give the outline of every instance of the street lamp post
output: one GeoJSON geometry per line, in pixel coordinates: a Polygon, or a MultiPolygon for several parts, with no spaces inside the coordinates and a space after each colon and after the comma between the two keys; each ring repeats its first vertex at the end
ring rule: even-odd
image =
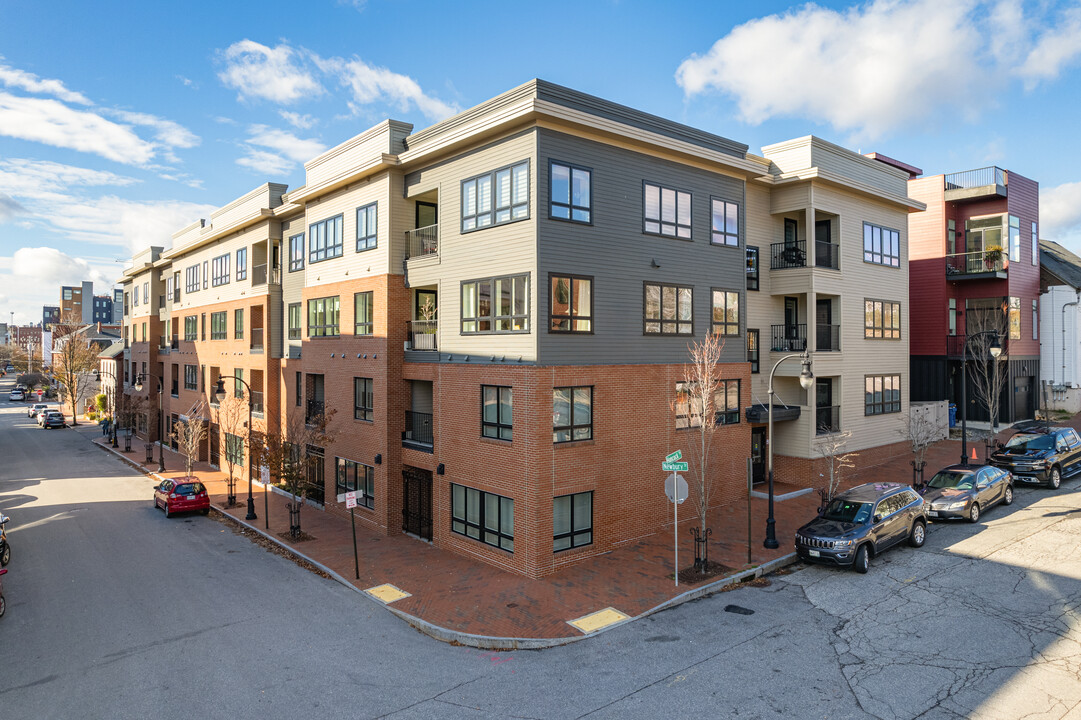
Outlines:
{"type": "Polygon", "coordinates": [[[792,358],[800,358],[802,368],[799,378],[800,385],[805,391],[810,389],[814,382],[814,377],[811,371],[811,355],[806,351],[802,353],[787,355],[779,359],[774,365],[770,373],[768,387],[768,420],[767,443],[768,497],[768,516],[766,524],[766,537],[763,544],[767,549],[775,549],[779,547],[775,532],[774,503],[773,444],[773,403],[774,393],[773,380],[775,372],[781,363],[792,358]]]}
{"type": "Polygon", "coordinates": [[[158,400],[157,404],[158,414],[157,424],[158,428],[159,458],[159,462],[158,473],[165,472],[165,468],[163,456],[164,441],[163,430],[162,405],[162,397],[163,387],[162,380],[153,374],[144,372],[138,375],[135,382],[135,388],[137,392],[142,392],[144,379],[148,377],[156,380],[158,384],[158,400]]]}
{"type": "MultiPolygon", "coordinates": [[[[999,333],[995,330],[980,332],[967,336],[964,341],[961,356],[961,382],[962,388],[961,399],[962,403],[961,412],[962,441],[961,464],[967,466],[969,461],[967,454],[967,363],[968,344],[972,339],[983,336],[991,336],[991,341],[988,352],[996,363],[1002,351],[999,341],[999,333]]],[[[993,432],[995,418],[991,418],[993,432]]]]}
{"type": "Polygon", "coordinates": [[[111,446],[118,449],[117,432],[118,411],[117,402],[118,384],[115,366],[108,375],[113,379],[110,384],[109,393],[111,412],[111,446]]]}
{"type": "Polygon", "coordinates": [[[243,384],[246,389],[248,397],[248,422],[247,426],[248,434],[247,444],[249,451],[248,486],[247,513],[244,519],[249,520],[257,519],[254,505],[251,462],[255,455],[252,446],[252,427],[253,397],[250,385],[240,377],[234,376],[219,377],[216,386],[214,394],[220,404],[226,396],[226,392],[224,388],[224,380],[230,378],[243,384]]]}

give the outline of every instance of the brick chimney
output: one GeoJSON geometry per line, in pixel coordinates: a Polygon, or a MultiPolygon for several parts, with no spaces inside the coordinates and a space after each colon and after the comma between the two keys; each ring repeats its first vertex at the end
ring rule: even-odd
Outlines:
{"type": "Polygon", "coordinates": [[[97,326],[97,331],[99,335],[102,331],[102,324],[99,320],[96,324],[97,326]]]}

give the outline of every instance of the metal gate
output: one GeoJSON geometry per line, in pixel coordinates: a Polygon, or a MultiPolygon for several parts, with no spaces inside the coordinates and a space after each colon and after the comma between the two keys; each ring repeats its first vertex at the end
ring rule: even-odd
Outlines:
{"type": "Polygon", "coordinates": [[[403,466],[403,531],[426,540],[432,540],[432,471],[407,466],[403,466]]]}

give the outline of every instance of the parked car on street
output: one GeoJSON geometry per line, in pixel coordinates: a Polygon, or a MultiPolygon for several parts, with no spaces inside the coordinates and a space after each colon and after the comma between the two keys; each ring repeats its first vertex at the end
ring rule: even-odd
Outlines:
{"type": "Polygon", "coordinates": [[[9,401],[25,401],[25,395],[24,391],[18,388],[10,390],[9,397],[9,401]]]}
{"type": "Polygon", "coordinates": [[[990,463],[995,466],[1010,471],[1016,481],[1031,484],[1043,484],[1055,489],[1059,487],[1063,478],[1071,477],[1081,471],[1081,438],[1074,429],[1066,427],[1051,427],[1046,429],[1040,428],[1017,433],[991,455],[990,463]]]}
{"type": "Polygon", "coordinates": [[[972,467],[964,465],[953,465],[939,471],[927,484],[923,493],[924,500],[928,507],[928,516],[937,519],[964,518],[973,523],[978,522],[983,512],[999,503],[1009,506],[1014,500],[1013,477],[1009,471],[992,466],[972,467]]]}
{"type": "Polygon", "coordinates": [[[44,403],[34,403],[28,407],[28,417],[32,418],[37,416],[41,411],[48,409],[48,404],[44,403]]]}
{"type": "Polygon", "coordinates": [[[167,517],[179,512],[199,511],[205,515],[209,513],[210,503],[208,492],[203,484],[190,478],[165,479],[155,488],[154,497],[155,508],[162,507],[167,517]]]}
{"type": "Polygon", "coordinates": [[[835,497],[817,518],[799,528],[795,536],[795,546],[800,559],[809,562],[851,567],[860,573],[867,573],[871,558],[906,540],[914,547],[922,547],[926,538],[926,507],[923,499],[909,486],[896,483],[868,483],[853,488],[835,497]]]}
{"type": "Polygon", "coordinates": [[[56,427],[62,428],[66,427],[66,423],[64,415],[60,412],[55,410],[47,410],[42,414],[42,418],[40,424],[43,429],[48,429],[56,427]]]}

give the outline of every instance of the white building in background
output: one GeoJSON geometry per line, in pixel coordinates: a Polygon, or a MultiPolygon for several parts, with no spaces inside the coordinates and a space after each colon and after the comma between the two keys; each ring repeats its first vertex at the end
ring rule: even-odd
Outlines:
{"type": "Polygon", "coordinates": [[[1041,283],[1041,296],[1039,305],[1041,377],[1044,383],[1040,405],[1073,413],[1081,412],[1081,258],[1055,242],[1040,239],[1041,283]]]}

